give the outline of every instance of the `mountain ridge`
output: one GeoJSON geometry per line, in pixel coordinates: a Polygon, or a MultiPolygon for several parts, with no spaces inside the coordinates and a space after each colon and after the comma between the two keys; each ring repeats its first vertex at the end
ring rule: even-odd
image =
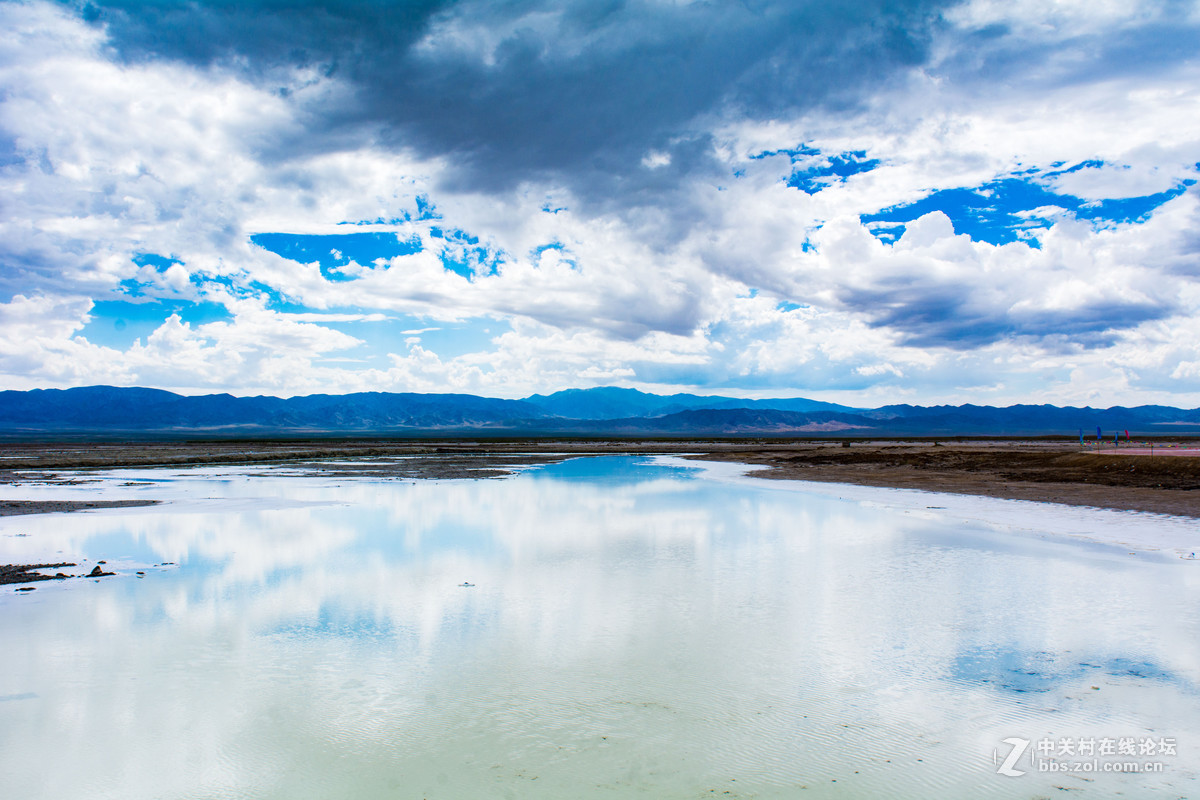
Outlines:
{"type": "Polygon", "coordinates": [[[1081,430],[1090,439],[1098,426],[1108,436],[1127,429],[1140,434],[1200,432],[1200,410],[1154,405],[1100,409],[1030,403],[999,407],[969,404],[928,406],[892,405],[872,409],[856,408],[798,397],[761,400],[682,394],[664,396],[613,387],[571,390],[513,400],[457,393],[400,393],[364,392],[341,395],[319,394],[283,398],[268,396],[239,397],[226,393],[190,396],[144,387],[92,387],[0,391],[0,432],[6,436],[63,433],[249,434],[356,433],[403,435],[437,432],[492,433],[499,435],[611,435],[828,436],[1073,435],[1081,430]]]}

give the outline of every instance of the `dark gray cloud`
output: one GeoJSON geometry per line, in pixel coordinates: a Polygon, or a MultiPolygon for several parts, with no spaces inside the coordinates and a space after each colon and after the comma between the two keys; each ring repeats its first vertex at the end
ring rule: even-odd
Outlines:
{"type": "Polygon", "coordinates": [[[1117,331],[1128,329],[1146,321],[1170,317],[1178,310],[1171,305],[1129,301],[1101,300],[1075,308],[1059,310],[1034,310],[1013,312],[1001,306],[987,306],[974,302],[969,288],[964,286],[929,286],[913,285],[846,292],[842,298],[848,307],[866,311],[873,327],[890,329],[899,333],[901,344],[914,347],[941,347],[956,350],[970,350],[1007,340],[1034,337],[1055,350],[1057,341],[1065,350],[1081,347],[1107,347],[1114,343],[1117,331]]]}
{"type": "Polygon", "coordinates": [[[279,146],[307,147],[354,130],[382,130],[382,142],[430,156],[449,156],[456,166],[447,180],[478,190],[502,189],[524,179],[550,177],[595,201],[616,197],[636,206],[639,196],[658,197],[683,175],[716,168],[696,143],[705,141],[703,125],[726,115],[771,120],[813,107],[852,107],[903,71],[928,59],[930,40],[950,0],[886,0],[714,3],[582,2],[381,2],[304,3],[288,0],[143,3],[132,0],[99,0],[79,8],[80,15],[106,28],[116,51],[127,60],[167,59],[233,68],[268,86],[291,67],[305,66],[350,83],[355,97],[335,106],[309,107],[309,136],[279,146]],[[639,161],[651,149],[671,153],[674,169],[649,174],[639,161]],[[454,46],[454,32],[465,33],[458,41],[490,40],[484,59],[478,48],[454,46]]]}
{"type": "Polygon", "coordinates": [[[1094,25],[1092,30],[1076,30],[1065,24],[1059,29],[1050,29],[1040,36],[1012,30],[1004,23],[959,33],[960,38],[944,51],[947,55],[932,71],[965,87],[984,86],[995,92],[1034,92],[1119,79],[1149,79],[1194,60],[1200,48],[1200,25],[1193,21],[1193,3],[1188,0],[1161,0],[1140,5],[1136,13],[1109,26],[1094,25]]]}
{"type": "Polygon", "coordinates": [[[319,66],[329,72],[360,60],[405,50],[423,33],[432,14],[451,4],[450,0],[391,2],[384,0],[341,0],[323,3],[294,0],[209,0],[200,3],[189,0],[101,0],[83,4],[71,3],[86,21],[105,26],[112,38],[112,44],[125,57],[132,60],[160,58],[179,60],[198,65],[235,62],[250,72],[268,73],[278,67],[319,66]]]}

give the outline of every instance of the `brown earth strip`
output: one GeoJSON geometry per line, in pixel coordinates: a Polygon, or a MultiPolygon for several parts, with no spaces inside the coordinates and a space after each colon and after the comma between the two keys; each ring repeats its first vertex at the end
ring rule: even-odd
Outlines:
{"type": "Polygon", "coordinates": [[[1200,517],[1200,458],[1123,455],[1083,452],[1076,446],[1054,443],[979,442],[938,444],[895,443],[842,445],[806,443],[724,450],[705,454],[696,458],[767,466],[753,475],[771,479],[788,479],[912,489],[1200,517]]]}
{"type": "Polygon", "coordinates": [[[0,517],[22,515],[46,513],[79,511],[104,508],[137,507],[157,505],[160,501],[151,500],[63,501],[30,500],[8,500],[0,502],[0,517]]]}
{"type": "MultiPolygon", "coordinates": [[[[45,443],[0,445],[1,457],[0,482],[25,482],[39,478],[53,482],[65,480],[52,471],[150,467],[228,466],[262,464],[288,464],[301,466],[315,462],[348,459],[390,459],[411,457],[422,462],[411,469],[425,477],[442,477],[439,472],[457,473],[475,468],[498,469],[514,456],[524,463],[532,459],[557,460],[574,455],[601,453],[696,452],[697,443],[666,442],[518,440],[505,441],[485,440],[477,441],[459,440],[441,442],[326,440],[302,441],[244,441],[117,443],[45,443]]],[[[79,483],[79,475],[71,477],[79,483]]]]}
{"type": "MultiPolygon", "coordinates": [[[[0,448],[5,469],[0,471],[0,482],[85,484],[88,470],[128,467],[275,465],[303,474],[400,479],[499,477],[523,466],[555,462],[577,455],[612,454],[668,454],[770,467],[753,473],[758,477],[906,488],[1200,517],[1200,458],[1189,458],[1082,452],[1077,443],[1059,440],[848,441],[780,440],[480,440],[432,441],[350,440],[4,444],[0,448]]],[[[145,504],[150,501],[10,501],[0,504],[0,515],[145,504]]]]}

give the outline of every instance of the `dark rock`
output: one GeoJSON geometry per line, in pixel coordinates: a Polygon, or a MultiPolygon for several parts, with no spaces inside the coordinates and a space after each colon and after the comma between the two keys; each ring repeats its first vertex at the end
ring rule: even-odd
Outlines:
{"type": "Polygon", "coordinates": [[[0,565],[0,584],[7,584],[26,583],[47,580],[54,580],[60,577],[65,577],[61,573],[57,576],[42,574],[35,570],[43,569],[76,566],[76,564],[67,562],[15,565],[0,565]]]}

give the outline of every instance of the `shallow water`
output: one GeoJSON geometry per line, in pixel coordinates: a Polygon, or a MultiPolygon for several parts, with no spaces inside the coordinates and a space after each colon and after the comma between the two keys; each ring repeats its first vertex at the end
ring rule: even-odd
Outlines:
{"type": "Polygon", "coordinates": [[[171,498],[161,507],[0,519],[0,563],[105,559],[119,577],[46,584],[29,593],[0,592],[0,776],[6,796],[115,798],[878,797],[1197,796],[1200,741],[1200,564],[1175,553],[1078,540],[1089,531],[1179,532],[1180,523],[1134,515],[921,494],[759,481],[672,460],[608,457],[570,460],[499,480],[414,482],[288,477],[269,470],[119,471],[90,486],[33,489],[44,497],[171,498]],[[1174,739],[1176,753],[1097,760],[1160,763],[1162,771],[1140,774],[1039,772],[1037,741],[1174,739]],[[1032,742],[1012,777],[997,774],[1012,736],[1032,742]]]}

